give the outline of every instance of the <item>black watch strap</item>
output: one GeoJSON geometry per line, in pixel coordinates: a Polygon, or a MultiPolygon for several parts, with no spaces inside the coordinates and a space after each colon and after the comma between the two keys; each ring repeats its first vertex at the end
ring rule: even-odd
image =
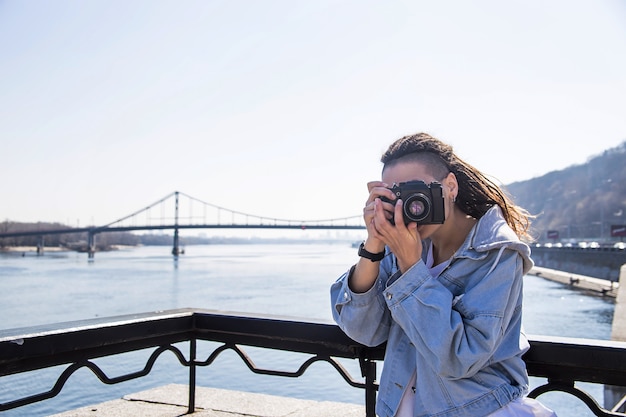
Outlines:
{"type": "Polygon", "coordinates": [[[375,262],[379,261],[383,259],[385,255],[385,251],[383,250],[382,252],[378,253],[372,253],[366,250],[364,246],[364,242],[362,242],[359,247],[358,254],[361,257],[368,259],[373,262],[375,262]]]}

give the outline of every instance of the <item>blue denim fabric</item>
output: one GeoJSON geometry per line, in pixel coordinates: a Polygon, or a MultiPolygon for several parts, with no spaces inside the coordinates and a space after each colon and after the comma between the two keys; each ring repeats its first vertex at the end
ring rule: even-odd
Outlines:
{"type": "Polygon", "coordinates": [[[331,286],[331,301],[334,319],[348,336],[364,345],[375,346],[387,341],[386,352],[376,407],[379,417],[394,416],[406,386],[415,370],[417,377],[415,403],[415,416],[477,417],[488,415],[517,398],[526,394],[528,389],[528,377],[522,355],[530,347],[522,331],[522,279],[533,265],[529,247],[520,241],[504,220],[499,207],[495,206],[478,221],[448,265],[437,278],[433,278],[424,262],[430,245],[425,241],[424,258],[403,274],[399,273],[395,256],[388,252],[380,265],[379,275],[374,286],[367,293],[353,293],[348,286],[349,270],[331,286]]]}

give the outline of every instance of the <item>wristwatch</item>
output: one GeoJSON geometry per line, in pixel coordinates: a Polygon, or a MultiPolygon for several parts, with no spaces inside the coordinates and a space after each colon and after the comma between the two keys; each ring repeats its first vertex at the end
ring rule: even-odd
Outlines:
{"type": "Polygon", "coordinates": [[[383,250],[382,252],[378,253],[372,253],[366,250],[364,246],[364,242],[362,242],[359,247],[358,254],[361,257],[368,259],[373,262],[375,262],[379,261],[383,259],[385,255],[385,251],[383,250]]]}

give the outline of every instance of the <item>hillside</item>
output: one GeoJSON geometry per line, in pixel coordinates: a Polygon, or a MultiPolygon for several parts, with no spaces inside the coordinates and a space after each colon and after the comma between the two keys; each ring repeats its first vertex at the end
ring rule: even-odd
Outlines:
{"type": "Polygon", "coordinates": [[[573,239],[607,242],[620,239],[610,237],[611,225],[626,224],[626,141],[620,145],[605,151],[599,155],[590,157],[585,164],[571,166],[562,170],[550,172],[540,177],[504,186],[517,203],[526,209],[532,214],[537,216],[533,223],[533,235],[540,241],[548,241],[546,234],[548,230],[558,231],[560,240],[573,239]]]}

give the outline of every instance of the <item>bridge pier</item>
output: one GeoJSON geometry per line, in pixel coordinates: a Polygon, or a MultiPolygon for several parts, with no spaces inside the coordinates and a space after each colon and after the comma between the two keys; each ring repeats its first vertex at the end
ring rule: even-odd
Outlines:
{"type": "Polygon", "coordinates": [[[175,217],[174,238],[173,243],[172,254],[176,259],[181,252],[179,245],[179,233],[178,222],[179,200],[179,192],[177,191],[173,194],[175,194],[175,217]]]}
{"type": "Polygon", "coordinates": [[[88,242],[87,247],[88,259],[89,261],[93,261],[95,254],[96,247],[95,242],[95,233],[91,232],[88,232],[88,242]]]}
{"type": "Polygon", "coordinates": [[[37,255],[43,255],[44,251],[45,244],[43,235],[41,235],[39,241],[38,240],[36,251],[37,255]]]}
{"type": "Polygon", "coordinates": [[[175,228],[174,233],[174,238],[173,243],[172,254],[176,257],[180,254],[182,253],[180,249],[179,242],[179,232],[178,228],[175,228]]]}

